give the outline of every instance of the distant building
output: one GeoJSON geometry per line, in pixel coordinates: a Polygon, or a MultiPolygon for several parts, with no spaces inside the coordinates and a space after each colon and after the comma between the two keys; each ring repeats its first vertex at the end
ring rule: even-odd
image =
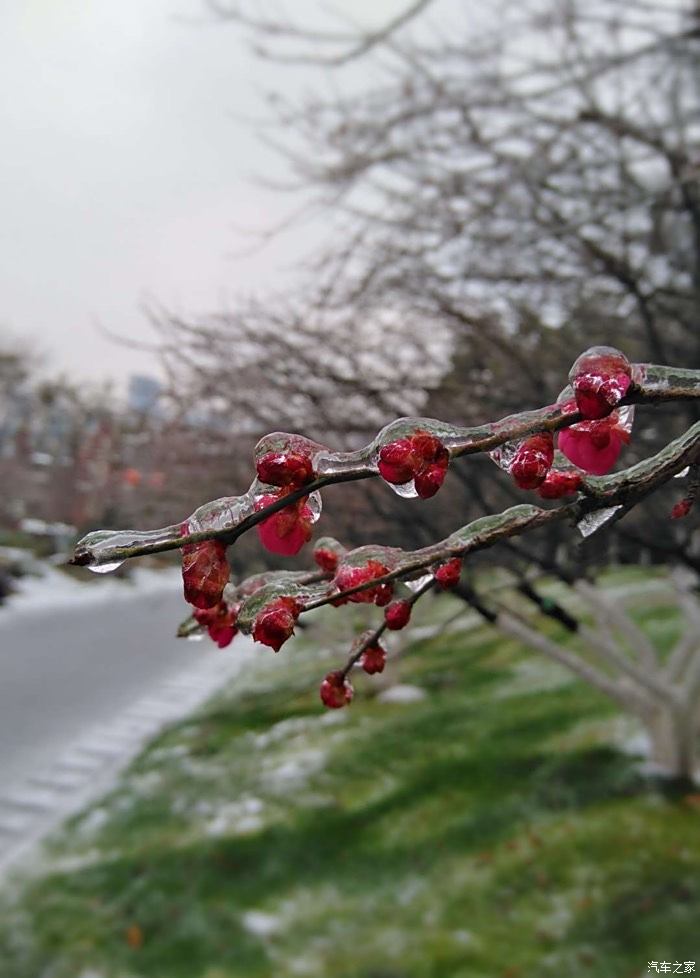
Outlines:
{"type": "Polygon", "coordinates": [[[132,375],[129,380],[128,393],[128,405],[129,409],[142,414],[151,414],[156,413],[157,404],[162,390],[162,385],[157,378],[147,375],[132,375]]]}

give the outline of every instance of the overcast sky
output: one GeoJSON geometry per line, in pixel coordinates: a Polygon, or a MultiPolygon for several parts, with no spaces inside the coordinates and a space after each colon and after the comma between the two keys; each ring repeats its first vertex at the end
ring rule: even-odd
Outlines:
{"type": "MultiPolygon", "coordinates": [[[[128,337],[142,338],[147,330],[141,308],[150,298],[181,313],[218,309],[242,288],[261,287],[278,278],[310,240],[309,234],[289,235],[268,251],[244,259],[235,256],[248,241],[236,226],[264,226],[285,214],[293,202],[255,186],[251,174],[280,175],[282,163],[262,145],[239,116],[259,113],[261,87],[290,84],[290,72],[254,61],[238,31],[207,19],[204,0],[1,0],[0,11],[0,332],[44,353],[52,372],[62,371],[74,377],[116,378],[121,384],[130,373],[153,372],[156,364],[146,355],[115,346],[100,334],[98,324],[128,337]]],[[[402,6],[401,0],[336,0],[335,7],[368,24],[382,21],[402,6]]],[[[291,7],[299,17],[314,16],[317,0],[296,0],[291,7]]]]}

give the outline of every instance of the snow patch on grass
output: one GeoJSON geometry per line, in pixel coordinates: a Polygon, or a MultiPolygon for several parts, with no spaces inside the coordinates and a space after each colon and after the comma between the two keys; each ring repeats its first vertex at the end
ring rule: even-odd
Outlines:
{"type": "Polygon", "coordinates": [[[272,914],[254,910],[250,910],[242,914],[241,919],[242,925],[249,933],[262,938],[267,938],[279,931],[282,923],[279,917],[272,914]]]}
{"type": "Polygon", "coordinates": [[[404,704],[408,704],[424,700],[428,697],[425,690],[419,686],[404,684],[398,684],[383,691],[377,696],[377,700],[383,703],[404,704]]]}

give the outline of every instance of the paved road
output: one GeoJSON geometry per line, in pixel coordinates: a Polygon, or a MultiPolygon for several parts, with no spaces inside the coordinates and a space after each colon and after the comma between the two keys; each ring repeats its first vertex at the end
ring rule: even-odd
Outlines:
{"type": "Polygon", "coordinates": [[[107,788],[120,768],[165,723],[188,712],[234,674],[251,653],[251,642],[240,637],[229,650],[220,650],[207,640],[197,643],[174,639],[173,632],[187,611],[177,585],[144,596],[130,590],[123,596],[52,608],[16,613],[0,608],[0,872],[69,813],[107,788]]]}
{"type": "Polygon", "coordinates": [[[177,590],[164,590],[146,597],[130,596],[118,600],[41,610],[36,616],[7,614],[0,608],[0,784],[5,784],[76,738],[85,729],[111,718],[165,677],[188,666],[193,660],[219,652],[210,642],[194,643],[175,639],[172,633],[184,615],[185,604],[177,590]]]}

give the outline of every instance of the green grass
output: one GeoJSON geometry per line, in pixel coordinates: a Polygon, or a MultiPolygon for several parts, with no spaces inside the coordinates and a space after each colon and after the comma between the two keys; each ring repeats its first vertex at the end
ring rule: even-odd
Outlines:
{"type": "MultiPolygon", "coordinates": [[[[425,699],[403,704],[379,702],[377,678],[358,677],[355,701],[348,710],[325,714],[317,699],[318,678],[343,657],[317,648],[311,632],[276,657],[266,654],[224,695],[163,734],[138,758],[112,794],[76,819],[51,843],[51,874],[25,880],[14,898],[6,897],[0,918],[0,974],[9,978],[77,978],[90,970],[112,978],[262,978],[300,975],[318,978],[518,978],[528,975],[609,978],[645,975],[647,960],[700,960],[700,810],[688,801],[666,801],[636,774],[633,762],[590,732],[608,727],[615,711],[593,691],[483,626],[417,641],[393,667],[389,679],[422,687],[425,699]]],[[[639,621],[669,642],[678,627],[673,614],[647,597],[638,610],[639,621]]],[[[435,620],[436,606],[427,606],[427,620],[435,620]]]]}

